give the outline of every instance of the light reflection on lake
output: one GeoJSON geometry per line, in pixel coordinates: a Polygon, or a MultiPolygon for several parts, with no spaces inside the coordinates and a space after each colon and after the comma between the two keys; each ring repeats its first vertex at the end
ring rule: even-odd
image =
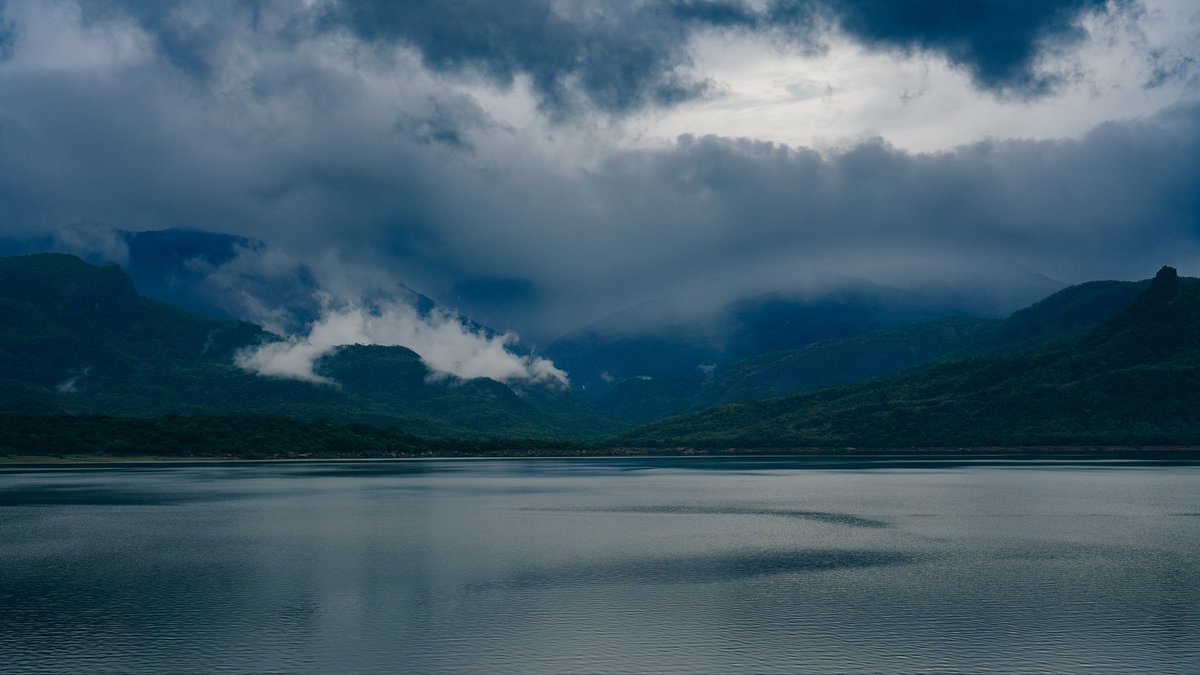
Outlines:
{"type": "Polygon", "coordinates": [[[1097,461],[1014,462],[812,459],[659,459],[650,458],[238,464],[0,470],[0,670],[7,672],[428,671],[526,672],[1165,671],[1200,671],[1200,467],[1097,461]]]}

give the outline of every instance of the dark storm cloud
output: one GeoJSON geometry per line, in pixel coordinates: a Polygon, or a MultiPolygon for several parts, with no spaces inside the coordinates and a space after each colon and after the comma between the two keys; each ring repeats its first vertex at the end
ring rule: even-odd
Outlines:
{"type": "Polygon", "coordinates": [[[154,39],[159,56],[179,71],[199,80],[209,78],[224,56],[220,48],[233,24],[295,42],[320,31],[346,31],[379,47],[408,46],[418,51],[426,67],[444,73],[477,73],[503,86],[527,76],[545,112],[558,119],[588,107],[619,114],[651,106],[668,106],[706,95],[713,88],[707,80],[690,72],[689,40],[699,31],[713,30],[763,34],[787,43],[818,49],[830,24],[870,49],[938,54],[967,72],[978,87],[1001,94],[1030,97],[1049,92],[1057,77],[1036,72],[1037,59],[1045,51],[1078,43],[1087,35],[1078,24],[1083,15],[1130,9],[1135,0],[944,0],[776,0],[760,6],[740,0],[667,0],[660,2],[595,2],[555,3],[550,0],[459,0],[453,3],[442,0],[329,0],[309,10],[267,2],[220,0],[201,11],[183,0],[99,0],[81,5],[85,20],[94,22],[129,16],[154,39]]]}
{"type": "Polygon", "coordinates": [[[694,30],[731,29],[769,33],[788,41],[811,46],[819,44],[822,22],[832,23],[869,49],[935,53],[968,72],[977,87],[1001,94],[1031,97],[1046,93],[1056,82],[1055,76],[1036,73],[1035,65],[1043,51],[1073,45],[1087,37],[1078,20],[1084,15],[1130,8],[1132,0],[1025,0],[776,0],[761,10],[734,0],[639,3],[577,4],[574,15],[564,14],[547,0],[496,3],[490,0],[389,2],[364,0],[339,2],[327,10],[326,25],[348,25],[359,37],[376,42],[402,42],[418,48],[427,66],[444,72],[474,69],[507,84],[520,74],[529,76],[546,110],[559,114],[571,107],[571,90],[576,85],[592,105],[609,112],[621,112],[652,104],[672,104],[705,94],[708,84],[680,72],[690,64],[686,46],[694,30]]]}
{"type": "Polygon", "coordinates": [[[760,21],[758,14],[747,4],[738,0],[678,0],[662,2],[659,11],[684,22],[692,22],[703,25],[727,28],[746,28],[756,26],[760,21]]]}
{"type": "MultiPolygon", "coordinates": [[[[415,40],[421,56],[378,58],[376,42],[364,46],[347,33],[320,29],[298,6],[268,19],[243,5],[180,4],[161,19],[193,39],[193,57],[175,56],[159,37],[148,41],[150,52],[108,60],[91,55],[76,67],[11,60],[0,65],[0,225],[5,236],[58,234],[78,242],[105,241],[102,231],[184,227],[252,236],[311,264],[322,285],[338,283],[350,295],[388,275],[440,300],[484,306],[508,296],[514,327],[549,333],[659,293],[754,269],[780,287],[809,269],[857,276],[921,274],[953,280],[986,264],[1030,269],[1068,282],[1100,277],[1144,277],[1167,261],[1194,275],[1200,234],[1200,106],[1183,104],[1146,119],[1104,124],[1078,140],[986,141],[932,154],[912,153],[875,140],[825,152],[742,139],[685,136],[667,145],[632,151],[603,133],[532,121],[528,129],[506,129],[445,70],[480,69],[501,81],[535,70],[550,101],[577,79],[585,96],[601,108],[619,110],[654,99],[683,51],[683,26],[753,24],[737,3],[630,4],[588,22],[547,13],[547,4],[507,3],[508,18],[481,4],[482,17],[497,16],[493,36],[479,19],[460,50],[454,46],[463,5],[411,3],[415,28],[380,21],[381,40],[415,40]],[[588,147],[588,162],[575,160],[572,143],[588,147]],[[658,17],[644,25],[629,19],[640,12],[658,17]],[[631,68],[639,49],[653,54],[631,68]]],[[[767,7],[775,27],[803,24],[807,6],[793,5],[790,19],[767,7]]],[[[1025,38],[1041,40],[1047,24],[1026,23],[1025,38]]],[[[153,30],[154,21],[137,19],[139,30],[153,30]]],[[[912,48],[935,49],[913,37],[912,48]]]]}
{"type": "MultiPolygon", "coordinates": [[[[1087,34],[1078,24],[1082,15],[1127,10],[1135,3],[1121,0],[1111,4],[1106,0],[876,0],[819,0],[843,31],[869,48],[932,52],[944,56],[950,63],[966,70],[979,88],[1027,97],[1044,93],[1056,82],[1052,76],[1040,75],[1035,71],[1036,60],[1046,49],[1059,48],[1083,41],[1087,34]]],[[[779,6],[785,8],[797,4],[784,0],[779,6]]]]}
{"type": "Polygon", "coordinates": [[[573,7],[577,15],[563,15],[547,0],[520,0],[515,2],[416,0],[406,2],[362,1],[337,3],[328,7],[324,22],[329,26],[347,25],[361,39],[383,43],[404,42],[419,50],[427,67],[441,72],[474,69],[503,84],[509,84],[519,75],[528,75],[546,110],[559,115],[572,106],[571,90],[576,85],[592,105],[609,112],[620,112],[650,104],[668,104],[694,97],[703,91],[706,85],[676,71],[687,62],[688,21],[727,21],[741,9],[734,4],[692,2],[681,5],[677,16],[668,5],[644,5],[637,3],[580,4],[573,7]]]}

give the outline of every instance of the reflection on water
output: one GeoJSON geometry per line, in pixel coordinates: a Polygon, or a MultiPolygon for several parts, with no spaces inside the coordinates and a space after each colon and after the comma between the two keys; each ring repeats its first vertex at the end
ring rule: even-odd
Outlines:
{"type": "Polygon", "coordinates": [[[858,551],[813,549],[798,551],[762,550],[703,555],[636,558],[611,562],[587,563],[554,567],[543,570],[526,570],[507,578],[497,585],[504,587],[546,586],[550,585],[567,586],[596,583],[610,584],[697,583],[723,582],[764,575],[847,568],[859,568],[908,562],[912,556],[884,551],[858,551]]]}
{"type": "Polygon", "coordinates": [[[1200,671],[1200,468],[1183,463],[1059,458],[1030,466],[1002,458],[937,461],[891,458],[531,460],[303,463],[18,469],[0,471],[0,670],[18,672],[404,671],[607,672],[1200,671]]]}
{"type": "Polygon", "coordinates": [[[884,528],[890,526],[886,521],[841,513],[772,508],[737,507],[730,506],[716,507],[697,505],[667,505],[665,506],[630,506],[614,508],[580,508],[571,510],[586,511],[602,511],[632,513],[681,514],[738,515],[755,515],[766,516],[771,515],[805,519],[821,522],[871,528],[884,528]]]}

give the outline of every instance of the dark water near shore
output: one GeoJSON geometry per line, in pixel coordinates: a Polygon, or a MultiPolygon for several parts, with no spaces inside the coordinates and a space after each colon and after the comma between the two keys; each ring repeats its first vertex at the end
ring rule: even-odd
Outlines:
{"type": "Polygon", "coordinates": [[[1200,672],[1200,467],[1112,461],[1047,462],[694,459],[436,461],[13,469],[0,470],[0,672],[436,671],[501,672],[1143,671],[1200,672]]]}

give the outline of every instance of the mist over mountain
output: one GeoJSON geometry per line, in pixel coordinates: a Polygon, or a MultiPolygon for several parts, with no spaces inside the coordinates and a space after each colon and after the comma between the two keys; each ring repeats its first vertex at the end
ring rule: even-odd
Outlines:
{"type": "Polygon", "coordinates": [[[317,286],[310,266],[289,259],[259,240],[227,233],[196,230],[168,229],[135,232],[92,226],[62,229],[54,237],[0,240],[0,255],[20,255],[48,252],[70,253],[95,264],[120,264],[142,295],[204,316],[269,323],[276,330],[294,329],[318,317],[317,286]]]}
{"type": "Polygon", "coordinates": [[[1052,280],[1033,275],[1014,283],[1007,298],[999,300],[978,288],[941,286],[936,284],[897,288],[848,277],[824,278],[822,284],[739,297],[727,288],[711,290],[714,295],[731,298],[720,305],[701,291],[678,297],[648,302],[608,317],[551,344],[544,352],[572,375],[587,396],[603,397],[615,386],[634,379],[643,382],[655,379],[701,381],[723,372],[730,364],[754,356],[857,335],[888,327],[917,323],[950,316],[1001,317],[1062,287],[1052,280]]]}
{"type": "MultiPolygon", "coordinates": [[[[122,264],[142,294],[206,316],[249,321],[289,339],[243,357],[242,364],[257,372],[322,382],[313,370],[318,359],[341,344],[408,345],[440,369],[462,377],[556,381],[595,401],[612,396],[615,389],[695,388],[739,359],[883,328],[948,316],[1000,316],[1061,286],[1053,279],[1018,270],[981,270],[976,284],[945,285],[936,279],[892,278],[898,288],[814,268],[790,279],[774,274],[753,273],[715,279],[680,294],[626,308],[537,349],[515,333],[493,330],[373,269],[348,270],[337,258],[304,262],[264,242],[230,234],[176,229],[132,232],[78,228],[63,240],[25,242],[22,247],[85,251],[91,261],[122,264]],[[1007,278],[1004,292],[999,294],[986,278],[1007,278]]],[[[453,300],[469,299],[477,316],[494,316],[515,320],[532,289],[514,280],[462,284],[453,300]]]]}
{"type": "MultiPolygon", "coordinates": [[[[625,443],[735,447],[854,446],[858,447],[1194,444],[1200,424],[1196,414],[1200,391],[1195,385],[1200,366],[1200,279],[1179,278],[1174,268],[1164,267],[1152,281],[1134,286],[1140,292],[1120,312],[1075,339],[1016,354],[1001,353],[946,363],[859,384],[760,401],[722,406],[649,425],[623,438],[625,443]]],[[[1083,297],[1076,308],[1110,306],[1111,298],[1096,304],[1083,297]]],[[[1008,331],[1021,332],[1020,325],[1039,312],[1036,306],[1008,331]]],[[[1090,285],[1074,294],[1096,296],[1097,287],[1090,285]]]]}
{"type": "MultiPolygon", "coordinates": [[[[670,417],[617,439],[623,445],[764,446],[1180,443],[1194,432],[1195,335],[1200,334],[1200,280],[1180,278],[1167,267],[1151,282],[1100,281],[1069,287],[1004,319],[952,317],[920,321],[910,305],[866,302],[896,296],[870,287],[786,308],[795,324],[746,323],[741,330],[759,330],[761,344],[798,334],[811,342],[800,347],[752,354],[691,377],[634,377],[610,383],[603,395],[586,395],[549,371],[547,377],[455,375],[431,351],[455,335],[495,349],[519,368],[533,367],[532,357],[506,352],[500,335],[479,336],[448,317],[447,333],[408,346],[365,343],[354,326],[337,328],[325,338],[281,338],[251,323],[206,318],[139,296],[131,278],[115,266],[94,266],[67,254],[41,254],[0,259],[0,410],[10,415],[102,414],[121,417],[248,415],[377,426],[402,435],[364,436],[364,442],[412,444],[415,436],[475,439],[519,438],[569,441],[601,439],[629,424],[670,417]],[[745,401],[679,417],[672,415],[730,401],[745,401]],[[900,322],[874,331],[867,328],[884,321],[900,322]],[[263,354],[284,359],[269,368],[263,354]]],[[[643,341],[649,363],[687,356],[668,344],[643,341]]],[[[84,421],[71,425],[82,433],[123,422],[84,421]]],[[[163,433],[158,422],[134,427],[163,433]]],[[[370,320],[386,327],[392,319],[379,315],[370,320]]],[[[780,314],[760,311],[747,316],[779,318],[780,314]]]]}
{"type": "Polygon", "coordinates": [[[295,327],[313,321],[320,313],[314,297],[317,286],[311,270],[303,264],[283,265],[281,269],[271,270],[268,258],[270,254],[265,243],[258,240],[222,233],[185,230],[157,230],[138,232],[118,232],[118,239],[126,248],[113,262],[121,263],[142,294],[192,312],[227,319],[252,320],[260,315],[275,328],[295,327]]]}
{"type": "Polygon", "coordinates": [[[798,349],[772,352],[738,361],[707,382],[689,405],[696,408],[731,402],[768,398],[795,392],[847,384],[934,362],[991,353],[1009,353],[1030,351],[1073,340],[1125,309],[1149,282],[1096,281],[1068,287],[1004,319],[953,317],[895,327],[848,338],[817,343],[798,349]]]}
{"type": "MultiPolygon", "coordinates": [[[[686,332],[678,333],[673,342],[661,335],[653,338],[625,336],[618,341],[595,344],[595,357],[638,363],[657,376],[644,375],[620,379],[608,375],[591,391],[579,392],[595,401],[597,406],[617,418],[643,422],[728,402],[748,401],[867,380],[916,366],[980,354],[1027,351],[1075,339],[1125,308],[1147,283],[1100,281],[1071,286],[1003,319],[967,315],[944,306],[920,304],[914,306],[892,305],[884,312],[879,305],[861,302],[844,306],[826,301],[791,307],[796,323],[780,322],[773,331],[765,325],[767,338],[756,343],[793,339],[799,347],[739,352],[732,349],[687,350],[698,341],[688,341],[686,332]],[[689,370],[689,360],[702,356],[712,359],[708,368],[689,370]],[[920,311],[937,318],[921,320],[920,311]]],[[[581,380],[587,370],[577,369],[576,381],[581,380]]],[[[887,295],[874,288],[876,300],[887,295]]],[[[910,302],[920,296],[904,295],[910,302]]]]}
{"type": "MultiPolygon", "coordinates": [[[[407,347],[355,345],[353,336],[304,355],[310,378],[258,368],[245,360],[270,348],[296,348],[299,343],[272,334],[251,323],[209,319],[139,296],[130,277],[115,266],[94,266],[67,254],[43,254],[0,259],[0,407],[12,410],[56,410],[138,416],[174,414],[260,414],[307,420],[325,419],[383,425],[423,435],[467,437],[580,437],[615,428],[586,410],[559,386],[517,378],[509,384],[483,377],[461,376],[430,366],[430,361],[407,347]]],[[[464,339],[497,345],[454,324],[446,329],[464,339]]],[[[524,363],[518,355],[497,355],[524,363]]]]}

